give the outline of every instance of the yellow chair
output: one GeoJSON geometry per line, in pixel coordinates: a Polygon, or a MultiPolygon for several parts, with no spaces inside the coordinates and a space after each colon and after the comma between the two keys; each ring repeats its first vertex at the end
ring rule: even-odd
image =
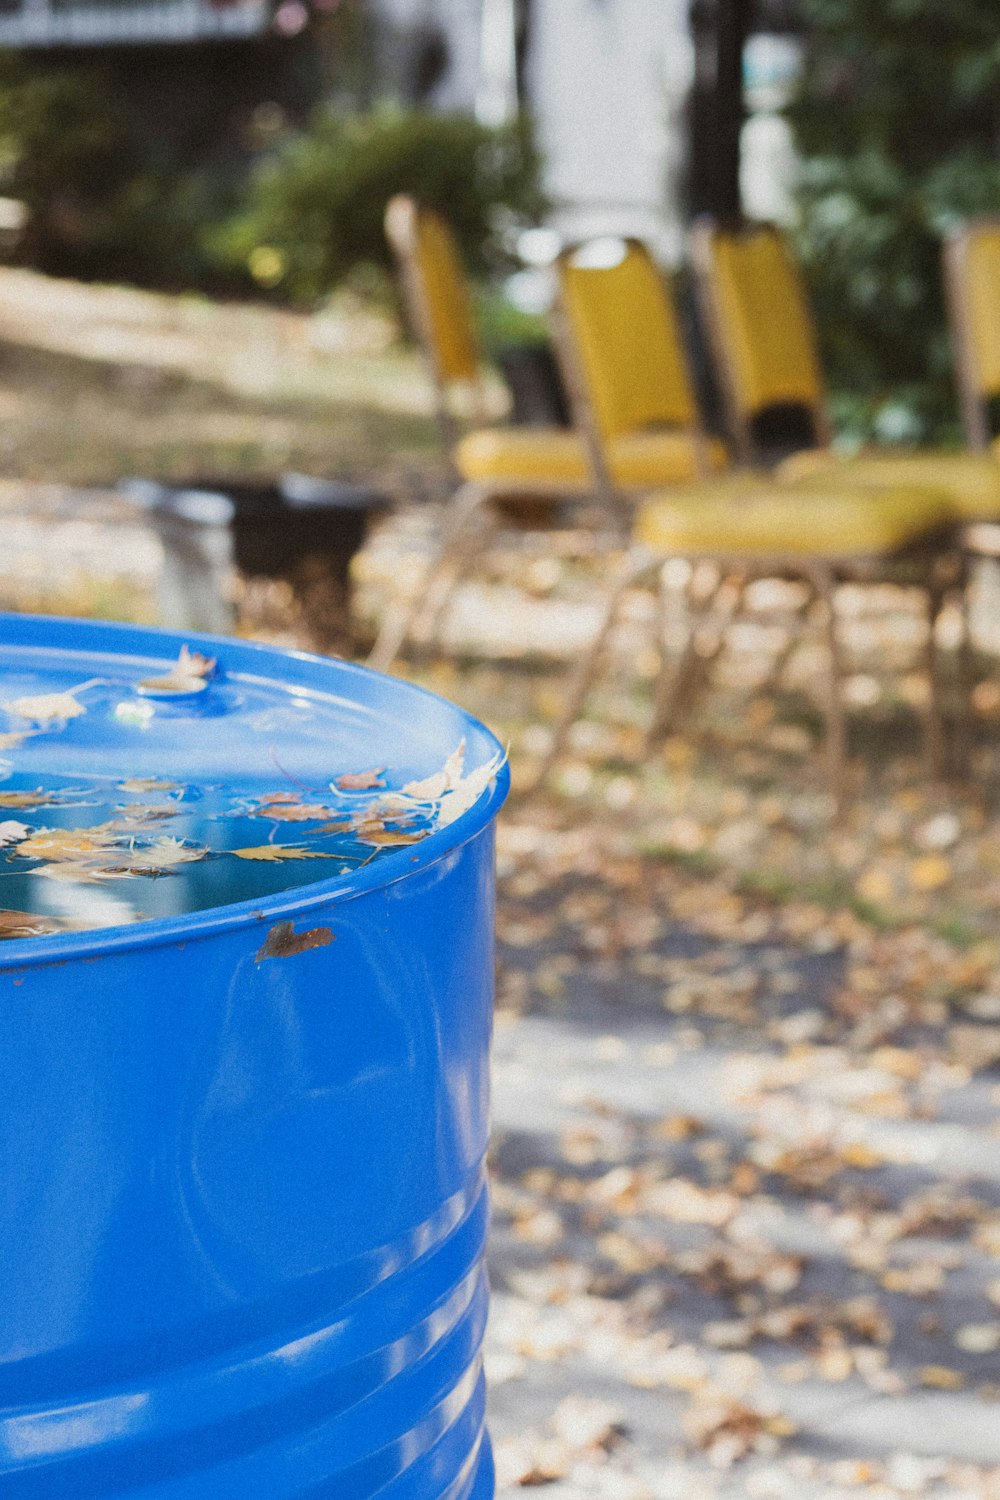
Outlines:
{"type": "Polygon", "coordinates": [[[1000,218],[980,218],[964,225],[945,243],[943,260],[945,283],[958,390],[967,444],[971,450],[1000,456],[1000,440],[993,436],[988,405],[1000,397],[1000,218]]]}
{"type": "MultiPolygon", "coordinates": [[[[948,532],[952,514],[946,498],[928,487],[859,488],[845,483],[821,492],[743,471],[645,498],[635,509],[632,550],[608,604],[601,629],[578,668],[545,768],[556,758],[584,700],[623,593],[675,557],[715,563],[719,582],[703,608],[712,608],[728,583],[731,611],[739,607],[743,587],[753,576],[800,578],[823,603],[830,660],[827,712],[830,777],[838,801],[843,791],[845,748],[842,664],[835,605],[836,586],[843,579],[898,577],[923,589],[933,617],[936,606],[936,563],[941,537],[948,532]]],[[[597,481],[613,487],[612,450],[623,427],[654,410],[656,385],[668,383],[673,391],[691,390],[672,302],[645,249],[636,242],[620,242],[616,258],[607,241],[565,253],[559,260],[558,345],[597,481]]],[[[665,727],[695,649],[696,621],[688,630],[689,645],[671,680],[661,673],[654,716],[657,729],[665,727]]],[[[936,760],[940,741],[935,692],[931,690],[928,723],[929,749],[936,760]]],[[[933,630],[928,630],[928,664],[933,682],[933,630]]],[[[694,446],[699,443],[692,406],[687,412],[694,446]]],[[[670,416],[677,422],[681,412],[675,405],[670,416]]]]}
{"type": "Polygon", "coordinates": [[[728,232],[704,220],[692,231],[692,262],[736,450],[743,463],[761,463],[763,456],[758,430],[770,412],[793,410],[803,413],[811,433],[808,445],[776,468],[779,479],[865,486],[929,486],[948,494],[957,524],[1000,518],[1000,467],[987,454],[949,451],[881,452],[870,450],[848,458],[829,451],[830,431],[825,412],[826,395],[818,356],[814,324],[800,272],[783,235],[772,226],[754,225],[728,232]]]}
{"type": "Polygon", "coordinates": [[[686,382],[676,392],[669,379],[655,385],[656,393],[630,419],[619,422],[609,459],[613,483],[595,482],[585,443],[577,432],[557,428],[481,427],[462,433],[454,415],[453,394],[465,386],[480,424],[485,408],[481,378],[481,360],[469,293],[454,236],[443,218],[403,194],[390,201],[386,214],[386,234],[398,261],[410,317],[421,343],[435,385],[438,417],[459,481],[419,595],[386,618],[368,662],[385,671],[412,632],[433,639],[457,581],[469,570],[491,530],[504,518],[499,502],[515,500],[541,522],[551,526],[568,502],[599,501],[620,542],[627,534],[628,514],[621,498],[627,493],[693,479],[705,464],[721,467],[727,459],[721,443],[704,444],[697,434],[694,404],[686,382]]]}

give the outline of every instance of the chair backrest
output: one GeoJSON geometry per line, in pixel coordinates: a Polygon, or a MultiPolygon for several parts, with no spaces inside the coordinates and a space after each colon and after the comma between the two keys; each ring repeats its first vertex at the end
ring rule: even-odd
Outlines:
{"type": "Polygon", "coordinates": [[[602,477],[607,480],[606,443],[617,437],[662,428],[689,430],[700,438],[697,407],[673,301],[662,275],[646,248],[637,241],[604,238],[567,250],[558,259],[557,345],[579,424],[598,451],[597,460],[602,477]]]}
{"type": "Polygon", "coordinates": [[[944,271],[957,382],[967,442],[972,449],[986,449],[992,437],[988,403],[1000,396],[1000,218],[981,218],[967,223],[944,244],[944,271]]]}
{"type": "Polygon", "coordinates": [[[449,405],[449,393],[454,386],[466,385],[479,392],[480,356],[469,289],[455,238],[445,219],[404,193],[391,198],[385,212],[385,234],[399,265],[409,319],[421,345],[437,390],[439,418],[449,445],[456,435],[449,405]]]}
{"type": "Polygon", "coordinates": [[[692,232],[692,257],[701,307],[716,360],[731,429],[741,460],[749,462],[760,456],[759,421],[770,412],[797,410],[805,414],[810,441],[825,445],[830,437],[824,408],[825,395],[812,316],[800,272],[783,234],[771,225],[750,225],[735,231],[723,230],[705,219],[692,232]]]}

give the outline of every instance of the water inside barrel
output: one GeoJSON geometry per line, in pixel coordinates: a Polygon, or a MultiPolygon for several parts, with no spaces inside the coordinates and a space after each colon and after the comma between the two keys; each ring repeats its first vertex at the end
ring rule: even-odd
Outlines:
{"type": "Polygon", "coordinates": [[[342,877],[412,847],[459,815],[485,790],[497,769],[496,761],[466,771],[462,746],[431,767],[394,741],[396,766],[379,763],[368,720],[348,704],[247,679],[211,680],[190,657],[179,669],[151,677],[132,665],[81,681],[65,671],[11,669],[0,676],[0,935],[13,938],[120,925],[254,900],[307,884],[342,877]]]}

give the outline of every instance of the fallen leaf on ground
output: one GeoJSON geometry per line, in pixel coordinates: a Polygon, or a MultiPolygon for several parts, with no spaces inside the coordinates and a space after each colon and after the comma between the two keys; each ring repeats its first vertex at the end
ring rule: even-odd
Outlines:
{"type": "Polygon", "coordinates": [[[966,1378],[963,1373],[952,1368],[934,1364],[928,1364],[920,1367],[918,1374],[920,1384],[928,1388],[946,1391],[956,1391],[962,1389],[966,1383],[966,1378]]]}

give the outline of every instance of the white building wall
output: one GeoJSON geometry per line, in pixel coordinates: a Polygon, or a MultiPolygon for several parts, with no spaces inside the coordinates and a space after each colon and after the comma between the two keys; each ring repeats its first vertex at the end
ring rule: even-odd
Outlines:
{"type": "Polygon", "coordinates": [[[545,162],[545,186],[554,203],[553,223],[567,238],[599,233],[631,233],[650,241],[669,263],[678,260],[682,249],[678,191],[683,134],[680,117],[690,84],[692,59],[686,0],[534,0],[528,88],[545,162]]]}

